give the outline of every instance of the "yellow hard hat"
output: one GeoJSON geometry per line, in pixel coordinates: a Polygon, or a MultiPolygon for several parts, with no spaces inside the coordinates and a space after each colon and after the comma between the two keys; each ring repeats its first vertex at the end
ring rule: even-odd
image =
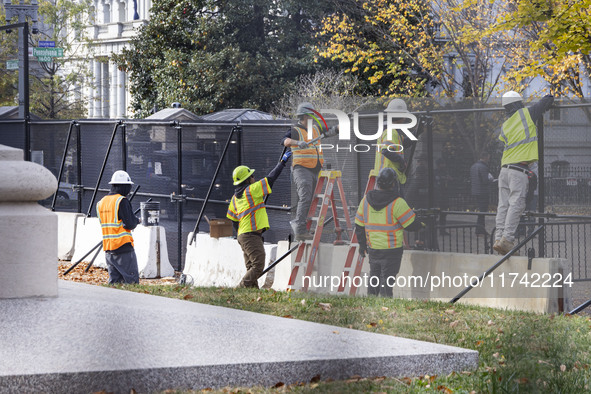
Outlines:
{"type": "Polygon", "coordinates": [[[248,166],[242,165],[237,167],[236,167],[233,172],[233,177],[234,185],[238,185],[240,184],[250,177],[255,171],[254,169],[250,169],[248,166]]]}

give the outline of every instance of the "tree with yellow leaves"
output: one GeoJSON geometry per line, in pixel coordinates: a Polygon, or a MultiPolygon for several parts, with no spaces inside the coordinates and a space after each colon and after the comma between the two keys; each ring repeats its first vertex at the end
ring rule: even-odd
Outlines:
{"type": "Polygon", "coordinates": [[[495,39],[482,39],[481,33],[495,21],[498,11],[496,3],[488,0],[472,0],[460,2],[453,0],[366,0],[361,2],[348,0],[339,3],[339,10],[324,19],[319,36],[323,41],[318,47],[319,56],[347,65],[346,71],[366,78],[376,94],[387,96],[395,95],[422,96],[437,92],[448,97],[471,97],[478,106],[488,101],[498,83],[504,60],[499,55],[501,49],[495,39]]]}
{"type": "Polygon", "coordinates": [[[591,0],[521,0],[503,2],[503,8],[496,23],[482,33],[483,38],[501,32],[512,38],[506,44],[507,54],[513,61],[508,65],[505,78],[513,89],[519,90],[536,77],[541,77],[549,83],[553,94],[571,97],[583,98],[585,94],[585,83],[591,74],[591,0]]]}

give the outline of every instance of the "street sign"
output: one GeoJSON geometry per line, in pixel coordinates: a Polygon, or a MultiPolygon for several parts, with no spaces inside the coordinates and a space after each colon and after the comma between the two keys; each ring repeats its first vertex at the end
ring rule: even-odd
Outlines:
{"type": "Polygon", "coordinates": [[[44,48],[54,48],[55,46],[55,41],[39,41],[38,46],[44,48]]]}
{"type": "Polygon", "coordinates": [[[9,70],[15,70],[19,68],[19,63],[18,59],[14,60],[7,60],[6,65],[6,69],[9,70]]]}
{"type": "Polygon", "coordinates": [[[42,56],[57,57],[63,57],[63,48],[33,48],[33,55],[38,57],[42,56]]]}
{"type": "Polygon", "coordinates": [[[51,62],[53,61],[53,57],[51,56],[38,56],[37,59],[40,62],[51,62]]]}

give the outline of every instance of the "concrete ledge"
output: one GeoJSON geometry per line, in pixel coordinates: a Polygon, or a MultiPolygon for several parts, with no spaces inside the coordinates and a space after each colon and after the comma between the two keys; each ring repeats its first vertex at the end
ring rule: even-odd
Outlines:
{"type": "MultiPolygon", "coordinates": [[[[210,286],[233,287],[237,286],[246,272],[246,269],[242,250],[236,239],[232,237],[212,238],[208,233],[198,233],[195,241],[189,246],[193,233],[190,233],[187,240],[187,251],[185,261],[184,273],[191,276],[193,285],[206,287],[210,286]]],[[[265,266],[275,259],[277,245],[265,244],[266,260],[265,266]]],[[[266,283],[267,275],[265,275],[259,279],[259,287],[261,287],[266,283]]]]}
{"type": "Polygon", "coordinates": [[[173,388],[188,389],[242,385],[273,385],[278,382],[291,383],[306,381],[317,375],[322,379],[341,379],[356,375],[364,377],[379,376],[411,376],[445,374],[455,371],[471,370],[477,367],[478,355],[475,351],[332,326],[177,300],[70,282],[59,281],[59,297],[51,299],[0,300],[0,315],[12,318],[0,320],[0,347],[3,355],[0,359],[0,392],[19,392],[77,393],[102,391],[128,393],[132,388],[140,392],[151,392],[173,388]]]}
{"type": "Polygon", "coordinates": [[[83,217],[83,214],[79,213],[61,212],[56,212],[58,219],[58,259],[67,261],[71,260],[74,253],[77,223],[79,218],[83,217]]]}
{"type": "MultiPolygon", "coordinates": [[[[567,278],[570,271],[568,262],[562,259],[548,258],[537,258],[532,260],[531,269],[528,269],[528,257],[512,257],[497,269],[483,283],[467,293],[459,302],[490,307],[514,309],[542,313],[557,313],[572,309],[571,300],[571,287],[561,281],[567,278]],[[521,278],[525,278],[524,283],[520,283],[521,278]],[[539,278],[535,285],[531,282],[539,278]]],[[[398,281],[393,294],[396,298],[427,299],[442,301],[449,301],[457,295],[469,284],[471,278],[480,276],[497,262],[502,257],[494,255],[483,255],[405,250],[397,279],[406,279],[405,285],[398,281]],[[450,282],[443,282],[445,277],[450,282]]],[[[321,244],[316,264],[312,273],[311,285],[308,290],[312,292],[336,294],[343,270],[349,246],[335,246],[331,244],[321,244]]],[[[291,258],[291,264],[282,262],[277,267],[273,289],[285,291],[295,258],[295,251],[291,258]]],[[[294,289],[302,289],[304,268],[299,270],[294,289]]],[[[363,280],[357,291],[357,295],[367,295],[367,280],[363,280]]],[[[279,257],[288,250],[287,242],[283,241],[278,244],[279,257]]],[[[369,278],[369,263],[366,257],[362,270],[362,276],[369,278]]],[[[346,285],[345,294],[349,294],[350,287],[346,285]]]]}
{"type": "MultiPolygon", "coordinates": [[[[137,259],[140,278],[156,278],[158,273],[158,265],[160,265],[160,276],[163,277],[174,275],[174,270],[169,262],[165,229],[160,226],[145,226],[139,225],[132,232],[137,259]],[[158,239],[160,244],[158,247],[158,239]]],[[[101,240],[102,235],[99,219],[95,217],[87,218],[83,216],[77,219],[75,240],[76,238],[74,254],[71,259],[74,263],[81,258],[101,240]]],[[[94,266],[107,269],[105,253],[103,253],[102,248],[93,264],[94,266]]],[[[94,254],[94,252],[85,258],[85,261],[90,262],[94,254]]]]}

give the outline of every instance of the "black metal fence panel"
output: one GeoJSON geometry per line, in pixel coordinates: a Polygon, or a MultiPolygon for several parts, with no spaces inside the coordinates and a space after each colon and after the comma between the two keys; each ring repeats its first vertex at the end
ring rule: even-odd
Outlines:
{"type": "MultiPolygon", "coordinates": [[[[64,152],[71,121],[34,121],[30,122],[31,142],[31,159],[47,167],[57,176],[63,159],[64,163],[55,209],[61,211],[78,211],[96,216],[94,204],[108,192],[110,176],[118,169],[125,169],[141,188],[133,205],[150,198],[161,203],[161,225],[166,228],[169,257],[174,267],[181,268],[188,234],[193,230],[210,186],[212,194],[204,212],[208,219],[225,217],[228,203],[233,193],[232,172],[237,165],[243,164],[255,169],[255,178],[263,178],[279,161],[283,148],[281,142],[292,122],[284,120],[243,122],[235,133],[236,123],[176,123],[157,121],[80,120],[64,152]],[[230,133],[233,137],[216,179],[212,180],[230,133]],[[104,173],[93,198],[103,163],[104,173]],[[110,153],[105,159],[111,141],[110,153]]],[[[487,152],[490,156],[488,167],[491,174],[486,231],[492,233],[498,193],[494,180],[499,173],[502,148],[496,137],[505,113],[497,108],[485,110],[446,106],[431,107],[430,113],[416,103],[410,103],[410,111],[416,111],[418,125],[412,129],[418,140],[405,146],[407,182],[401,190],[410,206],[418,210],[429,229],[416,234],[409,234],[406,239],[410,247],[451,252],[490,253],[490,236],[475,236],[477,203],[472,193],[470,169],[487,152]]],[[[550,110],[544,117],[543,131],[545,140],[543,160],[545,211],[588,216],[591,206],[591,128],[587,112],[591,107],[567,107],[550,110]]],[[[351,220],[364,193],[370,172],[374,167],[376,148],[374,142],[362,140],[353,134],[352,140],[342,140],[335,136],[322,140],[325,169],[342,171],[341,179],[351,220]]],[[[591,279],[588,245],[590,230],[587,224],[554,224],[550,222],[542,251],[537,237],[530,243],[538,255],[572,258],[577,280],[591,279]]],[[[288,238],[291,232],[289,221],[297,203],[291,180],[291,168],[286,168],[275,184],[267,204],[271,228],[265,235],[265,241],[274,242],[288,238]]],[[[25,148],[25,129],[23,120],[0,120],[0,143],[21,149],[25,148]]],[[[366,135],[375,133],[378,127],[378,112],[367,112],[359,115],[357,127],[366,135]]],[[[335,239],[334,222],[325,228],[322,240],[329,243],[335,239]]],[[[207,220],[200,221],[199,230],[208,231],[207,220]]],[[[536,212],[539,205],[534,202],[527,209],[536,212]]],[[[327,117],[330,127],[337,120],[327,117]]],[[[52,206],[49,198],[42,205],[52,206]]]]}

